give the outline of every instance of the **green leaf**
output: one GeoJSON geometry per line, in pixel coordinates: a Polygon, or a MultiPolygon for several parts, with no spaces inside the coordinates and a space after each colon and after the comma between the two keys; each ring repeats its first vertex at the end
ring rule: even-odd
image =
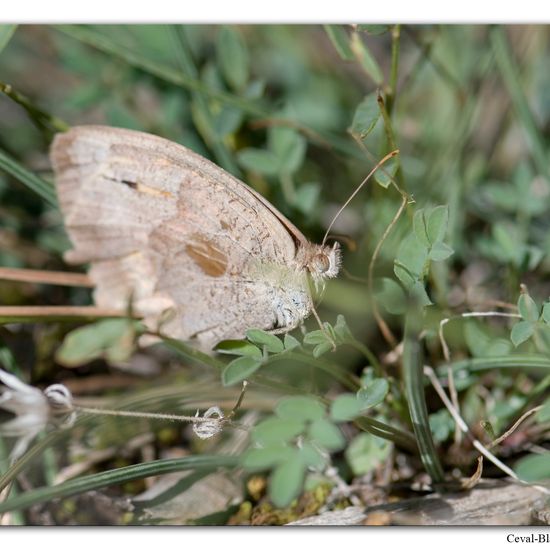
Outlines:
{"type": "MultiPolygon", "coordinates": [[[[309,332],[305,335],[303,341],[304,345],[315,346],[312,352],[312,354],[315,358],[319,357],[333,348],[333,342],[330,340],[325,332],[321,330],[317,330],[309,332]]],[[[328,325],[326,330],[329,330],[328,325]]]]}
{"type": "Polygon", "coordinates": [[[241,35],[238,31],[231,27],[223,26],[218,34],[217,47],[217,55],[221,71],[225,79],[233,89],[238,91],[243,89],[246,85],[249,77],[249,59],[248,52],[241,35]]]}
{"type": "Polygon", "coordinates": [[[269,446],[275,444],[281,444],[290,441],[303,432],[305,428],[305,422],[295,419],[286,419],[275,417],[270,417],[255,426],[251,434],[252,441],[263,446],[269,446]]]}
{"type": "Polygon", "coordinates": [[[401,286],[395,281],[389,278],[381,278],[377,283],[377,287],[376,296],[379,301],[390,314],[399,315],[405,313],[406,309],[406,301],[407,301],[405,293],[401,286]]]}
{"type": "Polygon", "coordinates": [[[299,449],[299,458],[306,466],[320,470],[326,467],[328,458],[325,456],[323,454],[317,447],[306,441],[302,445],[299,449]]]}
{"type": "Polygon", "coordinates": [[[428,248],[431,246],[431,242],[428,236],[427,227],[426,213],[424,209],[419,209],[421,210],[416,211],[413,217],[413,230],[418,240],[424,247],[428,248]]]}
{"type": "Polygon", "coordinates": [[[447,440],[449,436],[453,433],[455,424],[453,419],[450,414],[446,409],[441,409],[436,413],[429,415],[429,424],[433,437],[436,442],[443,442],[447,440]]]}
{"type": "Polygon", "coordinates": [[[441,261],[445,260],[451,256],[455,252],[452,248],[446,244],[442,242],[435,242],[431,248],[428,255],[429,259],[435,261],[441,261]]]}
{"type": "Polygon", "coordinates": [[[430,298],[427,292],[423,283],[417,280],[412,286],[410,290],[410,294],[411,298],[419,307],[423,307],[431,305],[433,303],[430,298]]]}
{"type": "Polygon", "coordinates": [[[383,83],[384,77],[379,65],[361,38],[360,34],[354,32],[351,37],[350,47],[359,62],[365,71],[377,85],[381,85],[383,83]]]}
{"type": "Polygon", "coordinates": [[[428,255],[428,249],[419,241],[413,232],[403,239],[398,249],[397,255],[395,260],[394,271],[399,280],[409,289],[418,281],[423,279],[425,275],[426,264],[428,255]]]}
{"type": "Polygon", "coordinates": [[[371,93],[365,97],[356,109],[350,129],[352,133],[357,135],[362,139],[366,138],[374,128],[381,115],[376,93],[371,93]]]}
{"type": "Polygon", "coordinates": [[[346,61],[354,60],[354,54],[350,46],[350,40],[349,35],[344,27],[340,25],[325,25],[324,28],[334,47],[342,59],[346,61]]]}
{"type": "Polygon", "coordinates": [[[469,320],[465,323],[464,330],[464,334],[467,346],[471,354],[475,357],[500,357],[508,355],[512,349],[512,345],[509,339],[499,338],[494,338],[488,334],[483,325],[477,321],[473,320],[469,320]]]}
{"type": "Polygon", "coordinates": [[[276,467],[270,479],[269,490],[269,496],[275,506],[281,508],[288,506],[292,501],[295,498],[299,495],[302,488],[305,475],[306,467],[302,461],[298,460],[288,460],[276,467]]]}
{"type": "Polygon", "coordinates": [[[284,342],[283,340],[285,350],[289,351],[290,350],[295,349],[301,346],[300,342],[294,337],[291,335],[287,333],[284,337],[284,342]]]}
{"type": "Polygon", "coordinates": [[[355,437],[345,452],[346,459],[355,475],[359,476],[367,474],[373,471],[385,461],[389,455],[393,447],[392,443],[369,433],[361,433],[355,437]]]}
{"type": "Polygon", "coordinates": [[[543,404],[543,408],[538,411],[535,416],[538,423],[545,423],[550,421],[550,399],[547,399],[543,404]]]}
{"type": "Polygon", "coordinates": [[[545,302],[543,305],[542,314],[542,318],[545,323],[550,324],[550,302],[545,302]]]}
{"type": "Polygon", "coordinates": [[[214,117],[214,127],[213,129],[217,137],[222,139],[236,132],[240,126],[243,120],[243,112],[231,106],[223,106],[220,112],[214,117]]]}
{"type": "Polygon", "coordinates": [[[74,330],[67,335],[56,354],[56,361],[66,366],[78,366],[99,358],[103,358],[112,363],[125,363],[133,353],[136,334],[136,325],[134,321],[126,319],[105,319],[74,330]]]}
{"type": "Polygon", "coordinates": [[[323,418],[325,414],[325,407],[317,398],[306,396],[292,396],[281,399],[275,407],[275,412],[280,418],[292,420],[305,421],[311,421],[323,418]]]}
{"type": "Polygon", "coordinates": [[[313,214],[319,202],[320,190],[320,185],[317,183],[304,183],[296,190],[294,205],[297,208],[303,213],[309,216],[313,214]]]}
{"type": "Polygon", "coordinates": [[[273,353],[279,353],[284,351],[284,347],[283,343],[277,336],[273,335],[261,330],[255,329],[251,329],[246,331],[246,336],[248,340],[257,345],[266,348],[268,352],[273,353]]]}
{"type": "Polygon", "coordinates": [[[256,357],[244,356],[236,359],[227,364],[222,373],[222,382],[224,386],[229,386],[240,382],[249,377],[261,367],[262,361],[256,357]]]}
{"type": "Polygon", "coordinates": [[[496,222],[492,228],[492,235],[498,248],[494,253],[498,255],[499,259],[512,263],[519,266],[523,257],[524,243],[521,236],[518,232],[516,227],[513,227],[503,222],[496,222]]]}
{"type": "Polygon", "coordinates": [[[515,471],[519,478],[527,482],[534,482],[550,478],[550,452],[545,452],[541,454],[531,454],[520,460],[515,464],[515,471]]]}
{"type": "Polygon", "coordinates": [[[435,207],[429,214],[428,213],[426,226],[427,234],[430,244],[440,243],[444,238],[447,231],[449,214],[448,206],[444,205],[435,207]]]}
{"type": "Polygon", "coordinates": [[[335,323],[334,328],[334,333],[340,343],[353,342],[355,339],[348,326],[344,316],[340,314],[337,317],[336,325],[335,323]]]}
{"type": "Polygon", "coordinates": [[[544,354],[550,354],[550,326],[542,322],[535,322],[535,334],[533,340],[535,344],[538,351],[544,354]]]}
{"type": "Polygon", "coordinates": [[[312,353],[313,357],[318,358],[320,357],[324,354],[333,349],[333,343],[331,342],[327,339],[325,342],[318,345],[313,349],[312,353]]]}
{"type": "Polygon", "coordinates": [[[534,323],[526,321],[520,321],[513,326],[510,337],[512,342],[516,347],[527,340],[533,335],[535,327],[534,323]]]}
{"type": "Polygon", "coordinates": [[[377,183],[384,188],[387,189],[392,182],[392,178],[394,178],[398,168],[398,164],[397,159],[393,158],[388,160],[384,165],[375,172],[374,177],[377,183]]]}
{"type": "Polygon", "coordinates": [[[342,449],[345,445],[345,439],[339,428],[332,422],[326,419],[318,419],[313,422],[310,427],[308,433],[311,440],[316,442],[321,446],[330,451],[336,451],[342,449]]]}
{"type": "Polygon", "coordinates": [[[337,422],[342,422],[352,420],[361,414],[361,407],[359,402],[354,394],[345,393],[340,395],[331,403],[330,410],[330,418],[337,422]]]}
{"type": "Polygon", "coordinates": [[[255,357],[261,359],[262,357],[262,351],[256,346],[244,340],[224,340],[216,345],[213,349],[219,353],[231,355],[246,356],[255,357]]]}
{"type": "Polygon", "coordinates": [[[305,138],[292,128],[282,127],[271,127],[268,136],[268,147],[278,160],[279,172],[284,173],[291,174],[298,170],[302,164],[305,156],[307,145],[305,138]]]}
{"type": "Polygon", "coordinates": [[[384,378],[377,378],[371,381],[368,386],[360,389],[357,393],[357,398],[359,402],[361,410],[362,411],[380,404],[385,398],[389,390],[389,386],[388,381],[384,378]]]}
{"type": "Polygon", "coordinates": [[[277,465],[288,460],[295,455],[295,449],[286,446],[276,445],[272,445],[260,448],[253,448],[246,451],[242,458],[242,465],[246,470],[253,471],[259,471],[272,468],[277,465]]]}
{"type": "Polygon", "coordinates": [[[11,39],[16,30],[18,25],[12,24],[0,24],[0,53],[5,48],[11,39]]]}
{"type": "Polygon", "coordinates": [[[518,310],[521,316],[525,321],[534,322],[538,320],[540,316],[540,310],[536,302],[532,299],[530,295],[526,293],[522,293],[519,297],[517,307],[518,305],[518,310]]]}
{"type": "Polygon", "coordinates": [[[327,338],[324,332],[320,330],[315,330],[310,332],[309,332],[304,336],[303,341],[304,345],[311,345],[311,346],[326,342],[327,338]]]}
{"type": "Polygon", "coordinates": [[[269,176],[274,176],[278,175],[280,167],[279,160],[273,152],[265,150],[253,148],[247,148],[240,150],[237,156],[239,162],[245,169],[269,176]]]}

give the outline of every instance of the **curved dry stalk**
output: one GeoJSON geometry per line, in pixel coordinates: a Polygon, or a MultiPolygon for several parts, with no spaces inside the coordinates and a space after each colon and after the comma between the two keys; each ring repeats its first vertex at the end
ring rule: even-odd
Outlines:
{"type": "Polygon", "coordinates": [[[492,448],[496,446],[508,437],[520,426],[523,421],[533,414],[534,414],[543,408],[543,405],[541,405],[531,409],[526,412],[505,432],[491,443],[487,448],[492,448]]]}

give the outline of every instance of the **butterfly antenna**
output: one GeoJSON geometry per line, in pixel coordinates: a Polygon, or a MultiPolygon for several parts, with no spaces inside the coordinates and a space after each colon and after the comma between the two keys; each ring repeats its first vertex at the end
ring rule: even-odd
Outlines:
{"type": "Polygon", "coordinates": [[[361,189],[368,181],[373,174],[386,162],[390,159],[394,157],[400,152],[396,149],[388,154],[379,161],[365,178],[359,185],[347,200],[338,211],[332,220],[326,232],[321,245],[325,245],[328,235],[336,220],[342,212],[361,189]]]}

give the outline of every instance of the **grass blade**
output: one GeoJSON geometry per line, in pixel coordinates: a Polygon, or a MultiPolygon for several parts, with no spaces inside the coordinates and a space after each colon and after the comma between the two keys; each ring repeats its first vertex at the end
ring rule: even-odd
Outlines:
{"type": "Polygon", "coordinates": [[[430,429],[424,391],[423,364],[423,355],[418,336],[417,319],[421,318],[422,313],[419,308],[411,307],[407,315],[405,323],[405,335],[403,355],[403,375],[410,415],[424,467],[434,483],[443,482],[444,474],[435,446],[430,429]]]}
{"type": "Polygon", "coordinates": [[[454,372],[465,370],[469,372],[479,372],[487,370],[503,368],[539,369],[545,369],[550,370],[550,357],[543,355],[521,355],[517,355],[474,358],[457,361],[441,367],[437,369],[443,376],[446,376],[448,365],[452,368],[454,372]]]}
{"type": "Polygon", "coordinates": [[[514,62],[504,30],[499,26],[494,26],[490,32],[490,38],[493,51],[504,82],[512,99],[515,109],[527,135],[528,140],[530,144],[534,161],[540,174],[548,176],[549,172],[548,167],[548,161],[543,140],[535,121],[522,88],[520,75],[514,62]]]}
{"type": "Polygon", "coordinates": [[[2,24],[0,27],[0,53],[5,48],[13,36],[16,30],[18,25],[14,24],[2,24]]]}
{"type": "Polygon", "coordinates": [[[44,129],[52,133],[63,132],[69,129],[69,125],[62,120],[37,107],[24,95],[13,89],[11,85],[1,82],[0,83],[0,91],[23,108],[37,127],[44,129]]]}
{"type": "Polygon", "coordinates": [[[53,207],[57,207],[57,201],[55,191],[53,186],[21,165],[7,154],[5,151],[0,150],[0,169],[2,169],[14,177],[45,200],[53,207]]]}
{"type": "Polygon", "coordinates": [[[202,456],[192,456],[175,459],[163,459],[141,464],[133,465],[77,478],[55,486],[44,487],[15,496],[0,504],[0,513],[28,508],[30,506],[56,498],[68,497],[88,491],[101,489],[108,486],[121,484],[134,480],[148,477],[189,470],[214,470],[220,468],[232,468],[239,464],[239,456],[215,456],[204,455],[202,456]]]}

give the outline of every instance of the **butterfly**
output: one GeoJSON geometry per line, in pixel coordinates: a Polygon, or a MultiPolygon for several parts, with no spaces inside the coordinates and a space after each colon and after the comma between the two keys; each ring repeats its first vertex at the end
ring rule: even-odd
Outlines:
{"type": "Polygon", "coordinates": [[[284,216],[260,194],[218,166],[183,146],[150,134],[105,126],[78,126],[55,136],[50,152],[58,197],[68,235],[73,247],[64,257],[71,264],[90,263],[89,276],[95,286],[94,299],[97,306],[126,310],[130,299],[135,312],[142,316],[145,326],[173,338],[197,342],[201,347],[211,348],[221,340],[243,338],[248,329],[255,328],[276,333],[288,332],[302,323],[314,310],[311,281],[321,287],[325,279],[338,276],[342,253],[337,242],[333,246],[313,244],[284,216]]]}

